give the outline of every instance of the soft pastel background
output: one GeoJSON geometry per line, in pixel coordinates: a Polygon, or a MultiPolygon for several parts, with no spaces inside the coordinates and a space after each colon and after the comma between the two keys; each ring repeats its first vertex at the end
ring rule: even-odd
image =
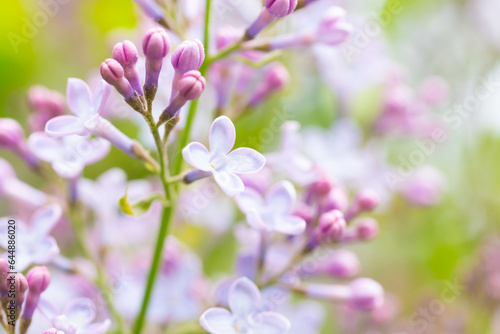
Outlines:
{"type": "MultiPolygon", "coordinates": [[[[381,234],[375,241],[355,247],[363,263],[363,275],[376,279],[391,293],[400,297],[403,321],[409,321],[419,307],[427,307],[447,287],[446,282],[463,281],[478,259],[479,251],[486,239],[496,235],[499,229],[500,207],[500,89],[495,91],[479,105],[460,127],[450,131],[448,140],[437,148],[426,162],[441,168],[447,178],[447,188],[440,203],[430,208],[411,207],[399,196],[377,217],[381,225],[381,234]]],[[[16,47],[9,39],[10,33],[21,34],[26,21],[40,10],[39,1],[29,0],[2,1],[0,19],[0,117],[12,117],[23,123],[29,115],[24,96],[31,85],[41,84],[64,93],[67,77],[86,77],[98,67],[101,61],[109,56],[112,45],[119,39],[137,35],[136,28],[140,21],[137,7],[129,0],[67,0],[50,20],[16,47]]],[[[385,29],[391,57],[407,69],[410,82],[418,83],[428,75],[442,75],[451,85],[450,104],[436,112],[444,114],[449,107],[463,102],[482,78],[500,79],[500,38],[499,1],[404,0],[399,3],[403,9],[385,29]]],[[[337,96],[317,75],[305,83],[299,79],[301,70],[293,71],[303,55],[296,51],[282,60],[291,68],[293,84],[285,93],[262,106],[255,115],[238,124],[240,138],[257,132],[273,106],[284,106],[290,118],[299,120],[305,125],[329,126],[336,118],[337,96]]],[[[445,315],[459,320],[465,309],[470,320],[467,333],[481,334],[489,332],[494,306],[477,302],[463,289],[454,303],[445,304],[445,315]]],[[[375,84],[362,89],[353,99],[353,114],[368,134],[370,121],[380,111],[382,89],[375,84]]],[[[112,166],[118,166],[126,170],[130,178],[139,178],[145,172],[142,167],[114,149],[112,154],[105,160],[86,169],[85,176],[93,178],[112,166]]],[[[232,237],[226,237],[227,249],[218,248],[204,255],[206,272],[212,276],[230,270],[234,259],[232,237]]],[[[386,138],[384,144],[390,161],[397,166],[399,155],[406,156],[417,147],[413,139],[386,138]]],[[[203,250],[208,249],[201,228],[188,227],[178,232],[184,241],[203,250]]],[[[354,1],[359,14],[371,15],[398,0],[380,1],[354,1]]],[[[41,182],[10,154],[0,152],[1,156],[15,164],[20,178],[35,185],[41,182]]],[[[122,122],[118,126],[132,135],[136,133],[135,125],[122,122]]],[[[6,203],[2,200],[0,210],[4,214],[6,203]]]]}

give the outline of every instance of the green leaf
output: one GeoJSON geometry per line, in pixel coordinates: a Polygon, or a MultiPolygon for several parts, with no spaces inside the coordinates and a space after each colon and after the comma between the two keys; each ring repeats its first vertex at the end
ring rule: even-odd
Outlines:
{"type": "Polygon", "coordinates": [[[130,205],[127,194],[128,188],[125,194],[121,199],[120,197],[119,203],[120,209],[125,213],[129,215],[134,216],[134,214],[130,205]]]}
{"type": "Polygon", "coordinates": [[[162,201],[164,206],[170,205],[165,201],[162,195],[157,193],[153,193],[147,198],[136,203],[132,204],[128,201],[127,191],[124,196],[119,200],[120,209],[126,214],[133,216],[140,216],[144,214],[148,211],[154,201],[158,200],[162,201]]]}

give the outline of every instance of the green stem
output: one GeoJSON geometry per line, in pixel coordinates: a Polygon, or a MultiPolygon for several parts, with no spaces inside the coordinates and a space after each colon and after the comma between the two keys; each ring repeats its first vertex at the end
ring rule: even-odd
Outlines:
{"type": "Polygon", "coordinates": [[[175,202],[173,196],[173,192],[168,181],[168,163],[163,144],[154,120],[150,112],[144,116],[147,122],[153,135],[158,152],[160,167],[160,177],[164,190],[166,200],[171,204],[163,208],[159,232],[151,265],[150,271],[148,276],[146,289],[144,294],[140,312],[135,321],[133,331],[134,334],[139,334],[143,329],[147,311],[157,276],[161,266],[161,261],[166,239],[168,234],[170,223],[173,217],[175,202]]]}
{"type": "Polygon", "coordinates": [[[107,279],[102,266],[99,261],[95,261],[91,253],[87,247],[84,239],[85,231],[85,227],[82,218],[82,213],[80,212],[78,203],[72,203],[69,208],[69,213],[75,232],[75,236],[77,245],[84,256],[86,258],[95,264],[97,272],[97,277],[95,282],[101,291],[104,299],[111,314],[115,320],[118,328],[119,333],[125,333],[125,324],[123,319],[120,314],[116,309],[113,303],[112,296],[112,288],[107,279]]]}

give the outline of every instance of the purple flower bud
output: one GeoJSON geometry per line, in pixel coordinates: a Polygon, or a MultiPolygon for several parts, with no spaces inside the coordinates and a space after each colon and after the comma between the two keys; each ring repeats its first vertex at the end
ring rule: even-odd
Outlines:
{"type": "Polygon", "coordinates": [[[358,240],[370,240],[374,238],[378,235],[379,229],[378,222],[374,219],[370,217],[366,217],[359,221],[357,226],[356,227],[356,235],[358,240]]]}
{"type": "Polygon", "coordinates": [[[335,251],[331,255],[327,260],[320,264],[318,270],[315,272],[319,273],[331,275],[338,277],[350,277],[354,276],[358,274],[361,268],[359,260],[355,253],[349,250],[340,249],[335,251]]]}
{"type": "Polygon", "coordinates": [[[342,236],[346,227],[346,222],[344,216],[342,212],[338,210],[332,210],[321,215],[319,221],[319,225],[315,232],[316,236],[319,241],[335,241],[339,240],[342,236]]]}
{"type": "Polygon", "coordinates": [[[0,147],[9,150],[16,150],[20,148],[24,141],[24,132],[22,128],[19,123],[15,120],[10,118],[0,118],[0,147]]]}
{"type": "Polygon", "coordinates": [[[25,293],[28,288],[28,283],[26,279],[23,274],[19,273],[15,274],[8,274],[6,280],[1,282],[9,292],[13,290],[16,292],[13,300],[9,294],[10,301],[15,303],[16,308],[21,309],[24,301],[25,293]]]}
{"type": "Polygon", "coordinates": [[[333,210],[337,210],[344,211],[348,204],[349,200],[346,191],[343,188],[337,187],[331,190],[328,194],[320,203],[319,212],[325,212],[333,210]]]}
{"type": "Polygon", "coordinates": [[[107,59],[101,64],[100,71],[101,75],[104,80],[109,84],[115,87],[116,90],[127,100],[128,100],[134,96],[134,90],[128,80],[124,76],[124,70],[122,66],[116,60],[112,59],[107,59]]]}
{"type": "Polygon", "coordinates": [[[360,210],[365,211],[370,211],[374,209],[378,204],[379,202],[379,198],[376,192],[370,189],[364,189],[359,192],[356,197],[356,203],[360,210]]]}
{"type": "Polygon", "coordinates": [[[311,283],[300,287],[299,291],[310,297],[315,298],[338,302],[343,302],[349,299],[351,294],[349,286],[341,285],[332,285],[311,283]]]}
{"type": "Polygon", "coordinates": [[[384,290],[382,286],[377,282],[369,278],[359,278],[350,283],[351,295],[349,299],[349,305],[358,310],[365,311],[370,311],[375,309],[379,307],[383,304],[384,300],[384,290]]]}
{"type": "Polygon", "coordinates": [[[49,284],[51,280],[51,276],[49,271],[47,267],[43,266],[33,267],[28,273],[27,276],[27,281],[29,285],[29,289],[26,302],[25,308],[23,314],[23,319],[31,319],[40,299],[40,295],[47,289],[49,284]]]}
{"type": "Polygon", "coordinates": [[[201,66],[203,62],[205,57],[205,53],[203,44],[199,40],[195,39],[192,41],[184,41],[173,51],[171,59],[172,65],[177,73],[181,76],[185,73],[192,70],[198,70],[201,66]]]}
{"type": "Polygon", "coordinates": [[[12,151],[14,153],[20,158],[24,160],[30,167],[35,167],[39,166],[39,161],[32,153],[28,148],[24,136],[24,132],[22,128],[19,123],[15,120],[10,118],[0,118],[0,148],[12,151]]]}
{"type": "Polygon", "coordinates": [[[297,6],[297,0],[266,0],[265,2],[265,6],[268,12],[272,15],[276,17],[284,17],[290,14],[294,11],[297,6]]]}
{"type": "Polygon", "coordinates": [[[139,74],[136,66],[138,59],[138,52],[135,44],[127,40],[123,42],[116,44],[113,49],[113,58],[121,64],[124,70],[124,75],[131,85],[134,90],[138,92],[138,94],[142,96],[143,92],[139,77],[139,74]]]}
{"type": "Polygon", "coordinates": [[[65,106],[65,98],[61,93],[49,89],[41,85],[37,85],[30,88],[27,95],[27,101],[29,106],[33,113],[29,118],[29,122],[30,126],[33,131],[43,131],[48,120],[63,114],[65,106]]]}
{"type": "Polygon", "coordinates": [[[160,28],[152,28],[145,36],[142,43],[144,54],[146,58],[146,70],[145,89],[149,90],[152,89],[157,89],[159,77],[163,64],[163,60],[167,55],[170,50],[170,41],[168,35],[164,29],[160,28]]]}
{"type": "Polygon", "coordinates": [[[276,16],[271,14],[267,9],[268,8],[263,8],[263,9],[258,17],[247,29],[245,33],[245,39],[247,40],[251,40],[255,38],[261,31],[269,25],[276,20],[276,16]]]}
{"type": "Polygon", "coordinates": [[[267,98],[272,94],[282,89],[289,84],[290,80],[290,76],[288,71],[285,66],[279,63],[271,64],[264,76],[264,80],[262,82],[257,88],[254,94],[251,98],[249,104],[250,106],[254,106],[258,104],[267,98]]]}
{"type": "Polygon", "coordinates": [[[199,98],[205,89],[206,81],[199,71],[194,70],[190,71],[183,75],[179,82],[179,95],[183,98],[187,100],[195,100],[199,98]]]}
{"type": "Polygon", "coordinates": [[[316,35],[316,40],[323,43],[333,46],[337,45],[345,41],[353,29],[352,25],[344,21],[346,15],[345,10],[339,7],[335,6],[327,10],[318,28],[316,35]]]}

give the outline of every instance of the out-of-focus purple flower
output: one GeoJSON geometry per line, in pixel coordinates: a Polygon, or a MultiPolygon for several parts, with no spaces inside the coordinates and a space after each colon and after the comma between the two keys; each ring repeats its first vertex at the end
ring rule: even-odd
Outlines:
{"type": "MultiPolygon", "coordinates": [[[[148,319],[151,323],[164,324],[175,322],[184,322],[196,320],[203,309],[203,301],[209,289],[206,285],[201,262],[197,256],[173,237],[168,237],[168,246],[164,254],[164,261],[158,277],[158,282],[153,291],[148,319]],[[169,303],[164,302],[169,299],[169,303]]],[[[128,319],[133,319],[139,310],[141,300],[143,296],[148,268],[146,264],[148,258],[140,257],[129,270],[131,276],[122,289],[115,293],[115,304],[121,313],[128,319]]],[[[130,263],[129,258],[126,263],[130,263]]]]}
{"type": "Polygon", "coordinates": [[[158,4],[155,0],[134,0],[143,10],[149,17],[157,21],[164,18],[164,12],[163,10],[158,4]]]}
{"type": "Polygon", "coordinates": [[[342,212],[338,210],[333,210],[324,213],[320,216],[319,221],[319,225],[314,233],[315,237],[318,242],[328,242],[340,240],[343,234],[346,227],[346,222],[344,216],[342,212]]]}
{"type": "Polygon", "coordinates": [[[421,168],[420,168],[404,182],[401,189],[404,196],[411,204],[422,206],[429,206],[437,204],[441,198],[445,185],[445,179],[442,173],[437,169],[431,166],[426,166],[421,168]]]}
{"type": "Polygon", "coordinates": [[[42,266],[32,268],[28,273],[26,277],[29,285],[29,290],[27,295],[25,307],[22,315],[23,319],[31,319],[40,299],[40,295],[47,289],[51,279],[50,273],[47,267],[42,266]]]}
{"type": "Polygon", "coordinates": [[[108,141],[99,138],[89,139],[91,138],[75,135],[67,136],[60,139],[51,138],[42,132],[36,132],[31,135],[28,140],[28,144],[30,148],[39,159],[51,163],[52,167],[61,177],[69,179],[77,178],[81,173],[86,165],[89,165],[99,161],[107,155],[110,149],[110,145],[108,141]]]}
{"type": "Polygon", "coordinates": [[[37,208],[49,202],[49,196],[18,179],[12,166],[5,160],[0,158],[0,196],[6,196],[32,208],[37,208]]]}
{"type": "Polygon", "coordinates": [[[266,155],[269,167],[276,171],[283,173],[293,181],[301,185],[309,184],[314,181],[317,177],[316,173],[310,160],[301,153],[300,150],[302,140],[299,132],[300,128],[300,123],[293,121],[287,121],[282,126],[281,131],[281,142],[280,149],[276,152],[271,153],[266,155]]]}
{"type": "MultiPolygon", "coordinates": [[[[16,246],[16,259],[15,270],[22,271],[27,268],[32,264],[50,264],[59,254],[59,248],[54,238],[49,235],[50,232],[61,217],[62,211],[60,205],[51,205],[35,211],[30,220],[30,224],[25,224],[24,222],[17,220],[16,246]]],[[[8,233],[7,228],[8,224],[2,224],[0,246],[5,249],[8,249],[8,233]]],[[[2,221],[8,221],[9,217],[3,217],[2,221]]]]}
{"type": "Polygon", "coordinates": [[[26,144],[24,133],[23,129],[17,121],[13,119],[9,118],[0,118],[0,148],[2,148],[11,151],[25,161],[29,166],[36,167],[40,164],[35,157],[29,150],[26,144]]]}
{"type": "Polygon", "coordinates": [[[202,144],[198,142],[191,143],[184,148],[182,152],[184,159],[192,166],[198,169],[214,176],[215,180],[224,192],[230,196],[235,196],[243,191],[245,188],[243,183],[237,174],[248,174],[257,172],[265,165],[265,158],[258,152],[249,148],[239,148],[231,152],[235,142],[236,134],[234,125],[228,117],[224,116],[219,116],[213,123],[210,129],[209,137],[210,151],[202,144]]]}
{"type": "Polygon", "coordinates": [[[87,298],[78,298],[73,300],[67,304],[62,312],[49,302],[42,298],[40,301],[38,308],[42,313],[50,322],[55,330],[68,334],[106,334],[113,323],[108,319],[102,322],[93,322],[96,317],[96,307],[92,300],[87,298]]]}
{"type": "Polygon", "coordinates": [[[358,278],[350,283],[349,285],[342,285],[310,284],[305,284],[297,289],[310,297],[329,300],[337,302],[345,303],[354,308],[361,311],[370,311],[382,305],[384,300],[384,290],[379,283],[369,278],[358,278]]]}
{"type": "Polygon", "coordinates": [[[355,253],[349,250],[344,249],[340,249],[334,251],[327,259],[319,263],[317,268],[314,270],[314,274],[322,274],[331,275],[337,277],[352,277],[357,275],[360,271],[361,266],[358,258],[355,253]]]}
{"type": "Polygon", "coordinates": [[[52,118],[62,115],[65,107],[64,96],[60,93],[40,85],[37,85],[30,88],[27,95],[28,104],[32,112],[29,118],[29,125],[33,131],[42,131],[45,127],[46,122],[52,118]]]}
{"type": "Polygon", "coordinates": [[[147,89],[158,88],[158,81],[163,64],[163,59],[166,57],[170,50],[170,43],[169,36],[163,28],[153,28],[147,32],[147,33],[143,39],[142,44],[144,54],[146,58],[146,71],[145,88],[147,89]]]}
{"type": "Polygon", "coordinates": [[[245,214],[248,224],[257,230],[266,231],[273,231],[290,235],[295,235],[303,233],[306,227],[306,222],[300,217],[293,215],[293,211],[296,198],[296,191],[293,185],[288,181],[282,181],[271,187],[264,198],[256,191],[249,188],[244,190],[236,199],[238,205],[245,214]]]}
{"type": "Polygon", "coordinates": [[[265,74],[263,80],[256,89],[255,93],[253,95],[250,99],[249,106],[255,106],[257,105],[277,91],[281,90],[289,84],[290,80],[290,76],[288,71],[285,66],[280,63],[277,63],[270,65],[265,74]]]}
{"type": "Polygon", "coordinates": [[[125,40],[124,42],[118,43],[114,46],[113,51],[113,57],[123,68],[125,77],[129,82],[132,87],[139,95],[143,96],[143,91],[141,83],[139,77],[139,73],[136,65],[139,57],[137,48],[131,41],[125,40]]]}
{"type": "Polygon", "coordinates": [[[345,10],[339,7],[334,6],[329,8],[325,13],[319,26],[316,35],[316,41],[332,46],[337,45],[345,41],[352,31],[353,30],[353,26],[345,21],[345,10]]]}
{"type": "MultiPolygon", "coordinates": [[[[25,277],[22,273],[16,273],[14,274],[8,274],[6,280],[1,282],[5,287],[8,291],[8,296],[3,298],[8,299],[10,308],[13,305],[16,308],[10,311],[14,311],[13,315],[15,316],[14,323],[19,318],[23,305],[25,298],[25,293],[28,288],[28,282],[25,277]],[[14,293],[11,292],[14,291],[14,293]]],[[[3,306],[7,307],[7,304],[4,304],[4,299],[2,301],[3,306]]],[[[11,321],[14,319],[10,318],[8,319],[11,321]]]]}
{"type": "Polygon", "coordinates": [[[420,85],[418,92],[418,96],[426,103],[432,106],[438,105],[446,101],[449,96],[449,86],[447,82],[442,78],[437,76],[433,76],[425,79],[420,85]]]}
{"type": "Polygon", "coordinates": [[[62,331],[60,331],[54,328],[51,328],[43,332],[43,334],[67,334],[62,331]]]}
{"type": "Polygon", "coordinates": [[[371,211],[378,205],[379,201],[379,197],[377,193],[371,189],[367,188],[368,189],[363,189],[359,191],[354,200],[346,215],[346,219],[349,220],[361,213],[371,211]]]}
{"type": "Polygon", "coordinates": [[[366,217],[359,221],[356,227],[356,233],[359,240],[370,240],[374,238],[378,235],[379,229],[378,222],[374,219],[370,217],[366,217]]]}
{"type": "Polygon", "coordinates": [[[211,334],[235,334],[239,333],[260,334],[286,333],[290,328],[290,322],[285,317],[278,313],[259,310],[261,299],[261,294],[256,285],[248,279],[243,277],[236,280],[231,287],[228,299],[228,303],[231,311],[226,309],[217,307],[211,308],[204,312],[200,318],[200,325],[211,334]]]}
{"type": "Polygon", "coordinates": [[[375,309],[383,304],[384,298],[384,291],[382,286],[377,282],[369,278],[359,278],[350,283],[350,288],[351,294],[349,300],[349,304],[356,309],[364,311],[369,311],[375,309]]]}
{"type": "MultiPolygon", "coordinates": [[[[104,106],[110,93],[110,88],[105,82],[101,80],[96,87],[92,96],[88,86],[82,79],[68,78],[67,96],[68,104],[74,115],[66,115],[57,117],[50,120],[46,125],[45,132],[51,137],[58,138],[75,134],[81,136],[87,136],[91,134],[105,139],[111,143],[116,147],[132,157],[137,157],[134,148],[134,141],[119,130],[107,120],[99,115],[104,106]]],[[[39,158],[43,160],[48,161],[42,158],[39,158]]],[[[113,60],[115,62],[121,67],[117,62],[113,60]]]]}

